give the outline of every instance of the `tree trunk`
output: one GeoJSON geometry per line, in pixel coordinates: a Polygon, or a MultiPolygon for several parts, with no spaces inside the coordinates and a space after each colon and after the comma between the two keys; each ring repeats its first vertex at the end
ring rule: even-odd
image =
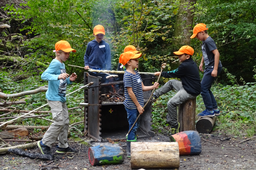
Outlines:
{"type": "Polygon", "coordinates": [[[174,29],[175,29],[174,34],[174,46],[178,49],[183,45],[190,45],[190,36],[192,35],[193,23],[194,8],[193,6],[196,2],[196,0],[180,0],[180,4],[178,14],[176,18],[175,26],[174,29]]]}
{"type": "Polygon", "coordinates": [[[157,168],[179,168],[180,163],[179,154],[179,147],[177,142],[131,142],[131,168],[146,168],[144,169],[150,168],[148,169],[157,168]]]}

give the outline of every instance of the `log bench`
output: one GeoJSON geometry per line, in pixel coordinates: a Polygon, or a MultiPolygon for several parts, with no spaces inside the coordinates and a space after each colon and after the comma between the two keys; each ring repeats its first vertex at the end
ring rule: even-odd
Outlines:
{"type": "Polygon", "coordinates": [[[179,106],[178,115],[178,120],[180,124],[180,131],[196,130],[195,129],[195,122],[196,104],[196,99],[197,98],[188,100],[179,106]]]}

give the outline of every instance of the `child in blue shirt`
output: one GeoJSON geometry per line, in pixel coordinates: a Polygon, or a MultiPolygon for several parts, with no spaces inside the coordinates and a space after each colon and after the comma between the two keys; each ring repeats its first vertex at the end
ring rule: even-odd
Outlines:
{"type": "MultiPolygon", "coordinates": [[[[86,70],[90,69],[101,70],[111,70],[111,53],[110,49],[109,44],[104,41],[103,39],[105,34],[105,30],[103,26],[101,25],[96,25],[93,30],[93,35],[95,36],[95,40],[90,41],[87,45],[86,51],[84,57],[84,65],[85,65],[84,69],[86,70]]],[[[107,82],[106,81],[106,74],[102,73],[90,72],[90,74],[94,76],[98,76],[102,77],[101,83],[107,82]]]]}
{"type": "MultiPolygon", "coordinates": [[[[138,115],[138,114],[142,114],[144,112],[143,105],[144,107],[143,91],[146,91],[151,90],[155,88],[158,88],[159,84],[158,83],[154,83],[154,85],[150,86],[144,86],[144,85],[139,74],[135,69],[138,68],[139,61],[137,60],[141,57],[141,53],[137,54],[133,52],[126,52],[121,54],[119,59],[119,63],[123,64],[126,68],[126,69],[123,80],[124,82],[124,90],[125,98],[124,105],[127,112],[127,117],[129,125],[129,129],[131,128],[135,121],[138,115]]],[[[130,142],[133,142],[137,140],[136,136],[137,126],[137,121],[133,128],[128,135],[127,144],[127,157],[130,157],[130,142]]]]}
{"type": "Polygon", "coordinates": [[[55,46],[56,58],[52,60],[49,66],[43,73],[41,76],[42,79],[48,81],[48,89],[46,95],[47,101],[51,109],[53,120],[54,121],[50,126],[44,135],[42,140],[37,143],[38,146],[42,154],[51,154],[50,149],[53,143],[54,143],[58,140],[58,145],[56,151],[58,153],[71,153],[76,152],[68,146],[67,139],[68,135],[69,119],[68,110],[66,104],[66,86],[76,80],[77,76],[74,72],[70,76],[66,72],[64,63],[69,57],[70,52],[77,52],[70,45],[67,41],[61,40],[56,43],[55,46]]]}

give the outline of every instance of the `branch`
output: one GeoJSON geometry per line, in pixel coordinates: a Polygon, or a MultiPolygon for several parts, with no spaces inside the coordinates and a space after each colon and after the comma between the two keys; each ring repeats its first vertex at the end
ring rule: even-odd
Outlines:
{"type": "MultiPolygon", "coordinates": [[[[33,116],[27,116],[22,118],[34,118],[41,117],[39,118],[49,116],[51,115],[49,115],[37,115],[33,116]]],[[[0,120],[10,119],[17,118],[15,117],[3,117],[5,118],[0,118],[0,120]]]]}
{"type": "Polygon", "coordinates": [[[20,97],[25,95],[39,93],[39,92],[43,92],[47,91],[47,87],[45,86],[41,86],[43,87],[40,87],[34,90],[26,91],[20,93],[12,94],[7,94],[0,92],[0,98],[7,99],[7,98],[11,98],[20,97]]]}
{"type": "Polygon", "coordinates": [[[89,25],[81,15],[76,9],[77,14],[80,16],[87,26],[91,31],[92,33],[93,31],[92,29],[89,25]]]}
{"type": "MultiPolygon", "coordinates": [[[[13,101],[13,102],[4,102],[4,103],[0,103],[0,106],[4,106],[5,107],[5,106],[9,106],[9,105],[26,104],[26,102],[25,101],[13,101]]],[[[0,94],[0,97],[1,97],[1,94],[0,94]]],[[[1,93],[1,92],[0,92],[1,93]]]]}
{"type": "Polygon", "coordinates": [[[6,154],[4,153],[8,152],[9,149],[18,149],[16,148],[23,149],[27,149],[35,147],[37,144],[37,142],[33,142],[33,143],[18,145],[4,148],[0,148],[0,154],[6,154]]]}

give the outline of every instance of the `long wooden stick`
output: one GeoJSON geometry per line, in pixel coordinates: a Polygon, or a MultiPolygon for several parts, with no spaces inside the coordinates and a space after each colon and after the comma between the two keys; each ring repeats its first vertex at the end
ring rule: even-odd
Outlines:
{"type": "MultiPolygon", "coordinates": [[[[27,113],[15,118],[16,119],[13,119],[4,123],[0,125],[0,127],[7,126],[5,125],[10,124],[17,120],[26,116],[34,112],[35,111],[36,111],[48,105],[48,103],[45,104],[27,113]]],[[[87,88],[93,84],[93,82],[91,82],[87,84],[72,92],[66,95],[67,96],[68,96],[82,89],[87,88]]]]}
{"type": "Polygon", "coordinates": [[[22,96],[30,94],[34,94],[36,93],[43,92],[47,91],[47,87],[43,86],[41,87],[40,87],[36,89],[22,92],[13,94],[7,94],[0,92],[0,98],[6,99],[9,98],[13,98],[22,96]]]}
{"type": "MultiPolygon", "coordinates": [[[[109,70],[102,70],[88,69],[89,72],[105,73],[119,74],[123,74],[126,72],[124,71],[109,70]]],[[[68,66],[79,68],[84,69],[84,67],[74,65],[68,64],[68,66]]],[[[154,73],[150,72],[139,72],[139,74],[145,74],[154,75],[154,73]]]]}
{"type": "MultiPolygon", "coordinates": [[[[166,63],[163,63],[161,67],[160,75],[158,76],[157,83],[159,82],[161,75],[161,74],[163,70],[166,66],[166,63]]],[[[132,126],[126,135],[126,138],[128,136],[130,132],[133,128],[141,114],[139,114],[136,119],[132,126]]],[[[150,96],[147,102],[144,106],[143,109],[145,108],[151,99],[152,96],[154,91],[155,91],[155,87],[152,91],[150,96]]]]}

